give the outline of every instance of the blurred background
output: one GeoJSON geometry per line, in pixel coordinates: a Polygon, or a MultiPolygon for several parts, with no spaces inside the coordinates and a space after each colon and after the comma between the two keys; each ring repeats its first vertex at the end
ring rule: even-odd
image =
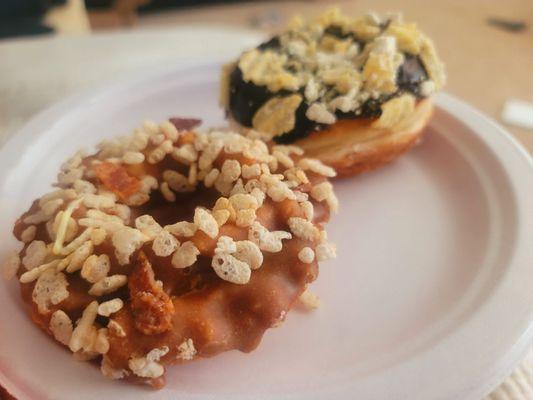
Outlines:
{"type": "Polygon", "coordinates": [[[293,14],[311,15],[336,4],[349,13],[401,11],[407,20],[415,21],[434,39],[447,67],[449,79],[446,90],[471,103],[502,123],[511,122],[506,126],[529,150],[533,152],[532,111],[524,108],[518,112],[518,120],[501,117],[504,106],[514,99],[533,103],[533,0],[472,0],[424,1],[418,0],[292,1],[122,0],[0,0],[0,144],[31,115],[60,98],[91,85],[109,80],[123,73],[149,68],[178,56],[172,33],[189,27],[230,30],[242,30],[243,35],[267,34],[282,27],[293,14]]]}

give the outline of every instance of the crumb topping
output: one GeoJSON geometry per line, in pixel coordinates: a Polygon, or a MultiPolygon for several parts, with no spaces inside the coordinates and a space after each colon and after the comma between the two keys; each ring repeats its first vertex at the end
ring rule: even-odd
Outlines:
{"type": "Polygon", "coordinates": [[[415,97],[409,94],[405,94],[401,96],[394,98],[386,102],[382,106],[382,113],[378,120],[373,123],[373,126],[379,128],[391,128],[402,120],[414,111],[416,101],[415,97]]]}
{"type": "Polygon", "coordinates": [[[309,263],[308,264],[313,262],[315,258],[315,254],[313,250],[309,247],[305,247],[300,250],[298,254],[298,258],[301,262],[305,263],[309,263]]]}
{"type": "Polygon", "coordinates": [[[288,96],[280,97],[277,96],[270,99],[261,106],[254,115],[252,122],[252,126],[257,130],[271,135],[271,137],[281,135],[289,132],[294,129],[296,121],[295,114],[302,101],[302,97],[298,94],[288,96]]]}
{"type": "Polygon", "coordinates": [[[375,117],[381,114],[381,104],[393,98],[409,93],[418,98],[429,96],[444,86],[446,78],[443,65],[437,55],[433,42],[412,23],[404,22],[401,16],[381,17],[372,13],[354,18],[343,15],[338,9],[334,8],[312,20],[306,21],[297,17],[290,22],[286,30],[254,49],[244,52],[236,62],[224,68],[222,73],[223,89],[222,102],[234,119],[265,134],[267,138],[288,143],[313,131],[335,123],[339,118],[375,117]]]}
{"type": "Polygon", "coordinates": [[[189,338],[190,339],[187,339],[178,346],[178,358],[187,361],[192,360],[197,353],[197,352],[194,346],[193,340],[189,338]]]}
{"type": "Polygon", "coordinates": [[[160,364],[158,362],[163,356],[167,354],[169,350],[167,346],[160,349],[156,348],[152,350],[144,356],[140,357],[134,357],[130,359],[128,365],[132,372],[136,375],[143,378],[157,378],[163,375],[164,371],[164,367],[160,364]]]}
{"type": "MultiPolygon", "coordinates": [[[[62,165],[58,178],[58,189],[41,197],[17,223],[16,234],[23,244],[22,250],[9,256],[2,268],[7,279],[19,275],[19,282],[29,288],[36,311],[44,317],[48,332],[72,351],[76,359],[89,360],[102,357],[101,370],[108,377],[116,379],[132,374],[145,379],[156,379],[165,372],[160,359],[170,350],[158,347],[145,354],[132,354],[126,365],[114,366],[109,351],[112,341],[127,337],[132,328],[146,335],[158,335],[171,329],[175,310],[168,275],[186,276],[190,273],[209,276],[209,282],[223,282],[228,285],[246,285],[265,263],[269,253],[280,253],[288,241],[296,238],[304,243],[297,255],[300,262],[309,264],[332,256],[335,252],[323,239],[321,223],[315,221],[314,207],[323,202],[322,209],[336,209],[336,199],[331,186],[324,185],[326,178],[335,175],[334,171],[318,161],[302,157],[304,152],[296,146],[268,146],[252,134],[248,137],[232,132],[214,130],[206,133],[179,129],[168,121],[158,124],[147,121],[129,137],[103,141],[94,155],[78,153],[62,165]],[[200,188],[213,194],[212,204],[191,207],[188,220],[180,220],[166,225],[146,206],[154,199],[162,199],[163,207],[188,207],[176,199],[200,188]],[[131,313],[134,320],[133,327],[123,324],[122,313],[131,313]]],[[[192,337],[172,349],[172,359],[191,360],[198,354],[192,337]]]]}
{"type": "Polygon", "coordinates": [[[317,309],[320,305],[320,301],[317,295],[313,293],[308,289],[307,289],[300,295],[299,300],[301,305],[302,304],[305,308],[310,309],[308,310],[317,309]]]}

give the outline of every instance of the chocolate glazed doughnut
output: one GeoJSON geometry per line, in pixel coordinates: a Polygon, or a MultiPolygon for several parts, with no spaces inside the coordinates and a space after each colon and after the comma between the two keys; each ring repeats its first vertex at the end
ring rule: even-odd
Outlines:
{"type": "Polygon", "coordinates": [[[79,153],[62,165],[57,184],[58,189],[37,199],[15,224],[14,234],[23,244],[22,250],[13,254],[6,262],[6,274],[19,277],[22,295],[33,321],[46,332],[71,350],[76,358],[98,362],[104,375],[113,379],[122,378],[163,387],[165,366],[211,356],[233,349],[249,352],[258,345],[266,329],[279,325],[287,313],[318,274],[318,262],[335,257],[335,247],[327,241],[323,225],[337,208],[337,200],[327,179],[335,175],[335,171],[316,160],[303,157],[303,151],[295,146],[274,145],[269,147],[259,139],[225,131],[200,132],[191,130],[198,120],[171,119],[160,124],[146,122],[129,137],[105,141],[94,155],[79,153]]]}
{"type": "Polygon", "coordinates": [[[346,176],[375,168],[395,158],[418,140],[432,113],[431,95],[443,86],[445,81],[444,70],[431,40],[419,31],[415,24],[405,23],[400,16],[384,18],[371,14],[358,18],[348,18],[334,8],[314,20],[306,22],[297,17],[291,21],[286,31],[253,49],[243,53],[237,61],[225,66],[222,73],[221,102],[232,124],[242,131],[251,128],[261,132],[264,140],[287,144],[293,143],[303,148],[309,156],[317,158],[334,168],[340,176],[346,176]]]}

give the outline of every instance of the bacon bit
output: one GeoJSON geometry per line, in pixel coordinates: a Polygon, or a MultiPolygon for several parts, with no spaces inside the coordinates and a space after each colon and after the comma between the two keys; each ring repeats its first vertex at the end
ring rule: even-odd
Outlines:
{"type": "Polygon", "coordinates": [[[185,131],[181,132],[177,142],[178,146],[183,146],[189,144],[194,144],[195,142],[196,134],[192,131],[185,131]]]}
{"type": "Polygon", "coordinates": [[[192,118],[185,118],[173,117],[175,118],[170,118],[169,121],[179,130],[188,130],[193,128],[201,124],[203,120],[192,118]]]}
{"type": "Polygon", "coordinates": [[[125,200],[140,190],[140,180],[135,177],[130,176],[127,171],[123,166],[108,162],[102,162],[94,166],[94,172],[97,177],[104,185],[107,188],[117,195],[121,200],[125,200]]]}
{"type": "Polygon", "coordinates": [[[151,335],[162,333],[171,329],[172,325],[172,316],[174,313],[174,307],[170,298],[156,282],[154,277],[154,273],[151,264],[142,250],[137,258],[137,262],[129,278],[129,288],[133,315],[136,328],[144,334],[151,335]]]}

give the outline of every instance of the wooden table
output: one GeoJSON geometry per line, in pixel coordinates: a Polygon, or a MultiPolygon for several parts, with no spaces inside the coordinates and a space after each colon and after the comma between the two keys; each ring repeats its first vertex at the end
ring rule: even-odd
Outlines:
{"type": "MultiPolygon", "coordinates": [[[[258,22],[279,19],[278,23],[266,28],[267,31],[283,25],[290,16],[296,13],[303,15],[313,15],[330,6],[337,5],[346,12],[356,14],[371,10],[378,12],[402,11],[406,19],[414,21],[436,42],[437,48],[447,67],[448,83],[445,90],[465,100],[500,122],[500,115],[504,101],[513,97],[533,102],[533,0],[457,0],[440,2],[417,0],[377,0],[337,1],[326,0],[322,1],[295,1],[259,2],[200,8],[141,17],[138,26],[142,28],[197,23],[213,25],[228,25],[234,27],[255,27],[258,22]],[[487,24],[490,16],[523,21],[529,26],[526,30],[518,33],[511,33],[487,24]]],[[[506,126],[529,151],[533,153],[533,131],[506,126]]]]}

